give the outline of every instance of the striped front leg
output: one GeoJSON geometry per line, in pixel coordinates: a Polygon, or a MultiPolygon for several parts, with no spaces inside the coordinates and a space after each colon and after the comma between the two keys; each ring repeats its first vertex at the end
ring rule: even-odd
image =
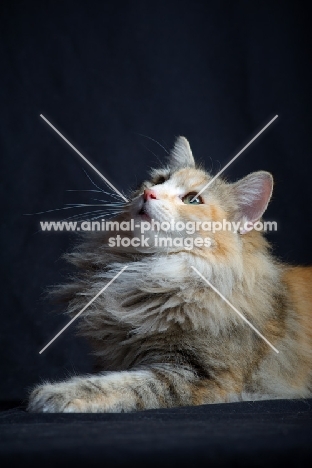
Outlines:
{"type": "Polygon", "coordinates": [[[187,405],[194,405],[212,401],[219,400],[218,395],[213,396],[213,390],[208,380],[200,379],[191,368],[178,367],[170,364],[155,364],[150,366],[128,371],[111,372],[94,376],[76,377],[64,382],[40,385],[31,393],[28,408],[32,412],[127,412],[146,409],[171,407],[187,405]]]}

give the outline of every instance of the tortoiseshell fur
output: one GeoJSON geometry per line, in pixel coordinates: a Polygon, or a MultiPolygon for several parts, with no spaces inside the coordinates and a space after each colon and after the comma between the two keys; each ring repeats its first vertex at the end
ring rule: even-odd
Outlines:
{"type": "MultiPolygon", "coordinates": [[[[95,354],[97,373],[56,383],[47,383],[37,386],[30,397],[28,410],[36,412],[117,412],[246,400],[312,397],[312,267],[289,267],[274,259],[263,233],[254,230],[242,234],[226,231],[210,232],[211,246],[186,250],[182,248],[149,250],[108,247],[108,238],[118,233],[92,233],[68,258],[80,271],[75,281],[59,289],[69,304],[69,313],[72,317],[126,265],[128,269],[79,317],[79,330],[91,343],[95,354]],[[278,354],[249,327],[197,274],[191,266],[201,272],[259,331],[278,350],[278,354]]],[[[152,171],[151,179],[135,192],[117,220],[139,219],[144,189],[151,188],[157,193],[157,200],[147,200],[146,213],[159,220],[170,219],[186,221],[260,219],[272,193],[272,177],[266,172],[254,173],[233,184],[218,177],[201,195],[203,203],[195,206],[181,202],[180,194],[199,191],[212,177],[204,170],[196,168],[187,140],[180,136],[173,150],[167,167],[152,171]]],[[[129,232],[119,232],[123,236],[129,236],[129,232]]]]}

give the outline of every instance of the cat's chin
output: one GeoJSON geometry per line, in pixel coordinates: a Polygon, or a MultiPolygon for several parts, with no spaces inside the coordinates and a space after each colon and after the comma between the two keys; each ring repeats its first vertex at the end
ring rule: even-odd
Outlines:
{"type": "Polygon", "coordinates": [[[145,212],[143,208],[142,208],[138,214],[138,217],[140,221],[146,221],[151,222],[151,217],[145,212]]]}
{"type": "Polygon", "coordinates": [[[143,205],[138,214],[139,219],[143,220],[144,221],[151,221],[151,217],[148,214],[145,208],[145,205],[143,205]]]}

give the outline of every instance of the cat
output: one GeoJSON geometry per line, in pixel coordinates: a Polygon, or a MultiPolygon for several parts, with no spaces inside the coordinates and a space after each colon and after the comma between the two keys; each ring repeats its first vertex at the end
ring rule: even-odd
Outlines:
{"type": "MultiPolygon", "coordinates": [[[[60,288],[60,293],[69,303],[69,314],[74,317],[123,267],[128,266],[119,276],[79,317],[79,330],[90,342],[94,350],[97,373],[84,376],[77,376],[61,382],[40,384],[31,392],[27,410],[34,412],[128,412],[140,410],[249,400],[312,397],[312,267],[287,266],[273,257],[263,232],[253,229],[237,231],[226,229],[207,233],[200,229],[190,237],[209,238],[209,245],[202,244],[191,249],[182,246],[150,246],[109,247],[109,240],[116,237],[137,236],[138,232],[126,232],[120,230],[113,232],[92,233],[66,258],[82,272],[73,282],[60,288]],[[224,298],[231,304],[271,343],[271,347],[240,317],[234,312],[224,298]],[[211,283],[223,297],[203,281],[198,272],[211,283]]],[[[272,195],[273,179],[270,173],[262,171],[252,173],[232,184],[219,177],[197,196],[212,178],[210,174],[196,166],[188,141],[179,136],[169,156],[168,165],[161,169],[152,170],[150,179],[135,191],[121,213],[113,219],[121,222],[133,219],[139,228],[147,221],[209,221],[254,222],[261,219],[272,195]]],[[[155,231],[146,233],[150,241],[159,237],[184,240],[186,232],[155,231]]]]}

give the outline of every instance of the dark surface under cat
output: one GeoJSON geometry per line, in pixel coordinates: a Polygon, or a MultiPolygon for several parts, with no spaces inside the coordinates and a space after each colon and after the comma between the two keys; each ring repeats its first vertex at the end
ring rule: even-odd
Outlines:
{"type": "Polygon", "coordinates": [[[163,467],[238,466],[273,467],[286,466],[309,466],[312,458],[312,400],[275,400],[198,406],[146,411],[134,413],[108,414],[28,414],[22,406],[0,412],[0,466],[27,466],[58,467],[62,466],[145,467],[156,466],[163,467]]]}

